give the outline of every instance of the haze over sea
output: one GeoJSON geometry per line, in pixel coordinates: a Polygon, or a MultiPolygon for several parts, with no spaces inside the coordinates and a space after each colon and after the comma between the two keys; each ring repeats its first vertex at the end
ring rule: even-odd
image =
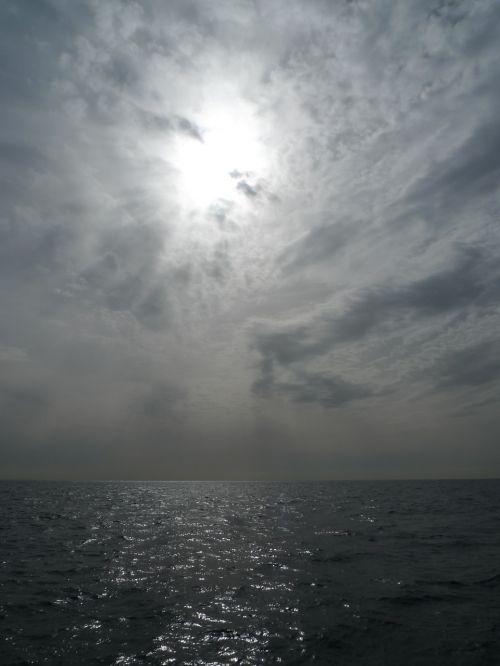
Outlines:
{"type": "Polygon", "coordinates": [[[497,664],[500,651],[500,480],[469,481],[303,482],[0,482],[0,490],[0,663],[5,666],[17,664],[450,664],[497,664]]]}

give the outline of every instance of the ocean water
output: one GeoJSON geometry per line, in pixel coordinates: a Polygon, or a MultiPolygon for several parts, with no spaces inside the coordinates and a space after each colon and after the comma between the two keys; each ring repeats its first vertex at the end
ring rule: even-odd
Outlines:
{"type": "Polygon", "coordinates": [[[323,664],[327,665],[500,664],[500,481],[240,483],[210,482],[98,482],[94,483],[0,482],[0,664],[198,664],[323,664]]]}

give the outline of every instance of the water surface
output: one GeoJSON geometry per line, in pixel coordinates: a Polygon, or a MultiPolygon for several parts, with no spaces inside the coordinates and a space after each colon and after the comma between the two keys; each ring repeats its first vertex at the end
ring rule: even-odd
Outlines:
{"type": "Polygon", "coordinates": [[[0,482],[0,664],[13,664],[374,664],[498,664],[500,659],[500,481],[448,481],[444,482],[331,482],[327,483],[123,482],[70,483],[34,482],[0,482]]]}

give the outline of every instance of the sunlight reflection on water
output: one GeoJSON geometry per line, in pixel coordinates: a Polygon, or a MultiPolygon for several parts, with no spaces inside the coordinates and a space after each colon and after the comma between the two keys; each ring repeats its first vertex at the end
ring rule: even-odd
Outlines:
{"type": "Polygon", "coordinates": [[[417,483],[341,483],[306,484],[200,483],[0,484],[3,496],[2,587],[1,613],[5,637],[1,664],[47,663],[184,664],[347,663],[393,664],[420,663],[424,657],[442,663],[486,663],[498,646],[494,625],[498,616],[499,483],[461,482],[427,483],[425,493],[417,483]],[[463,493],[473,498],[463,509],[463,493]]]}

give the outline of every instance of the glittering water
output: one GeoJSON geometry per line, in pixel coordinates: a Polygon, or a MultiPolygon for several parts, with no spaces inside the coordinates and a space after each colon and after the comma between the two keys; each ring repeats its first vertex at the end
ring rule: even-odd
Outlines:
{"type": "Polygon", "coordinates": [[[202,483],[121,482],[79,483],[0,483],[0,664],[371,664],[498,664],[500,659],[500,481],[450,481],[446,482],[202,483]]]}

